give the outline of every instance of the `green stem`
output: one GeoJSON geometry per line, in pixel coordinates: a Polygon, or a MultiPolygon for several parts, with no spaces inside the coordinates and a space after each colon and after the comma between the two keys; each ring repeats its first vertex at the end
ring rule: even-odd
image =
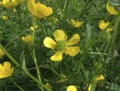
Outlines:
{"type": "Polygon", "coordinates": [[[23,89],[13,80],[12,79],[13,84],[17,87],[20,89],[18,90],[24,91],[24,89],[23,89]]]}
{"type": "MultiPolygon", "coordinates": [[[[40,83],[42,84],[40,71],[38,66],[36,57],[35,53],[35,49],[33,49],[32,56],[32,57],[34,61],[37,73],[38,77],[40,83]]],[[[41,90],[43,91],[43,86],[41,84],[41,90]]]]}
{"type": "Polygon", "coordinates": [[[15,65],[21,69],[32,79],[38,84],[41,85],[37,79],[25,69],[23,69],[19,63],[10,55],[4,47],[0,44],[0,48],[3,50],[6,55],[15,65]]]}

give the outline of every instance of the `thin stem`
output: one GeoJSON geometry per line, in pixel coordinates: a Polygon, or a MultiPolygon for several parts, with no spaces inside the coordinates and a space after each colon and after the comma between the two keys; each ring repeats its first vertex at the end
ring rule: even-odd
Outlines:
{"type": "Polygon", "coordinates": [[[13,80],[12,79],[13,84],[17,87],[20,89],[18,90],[24,91],[24,89],[23,89],[13,80]]]}
{"type": "MultiPolygon", "coordinates": [[[[37,73],[40,84],[42,84],[40,72],[37,62],[36,55],[35,54],[35,50],[33,49],[32,53],[32,57],[34,61],[37,73]]],[[[41,85],[41,90],[43,91],[43,87],[41,85]]]]}
{"type": "Polygon", "coordinates": [[[32,79],[38,84],[41,85],[37,79],[25,69],[23,69],[19,63],[10,55],[4,47],[0,44],[0,48],[3,50],[6,55],[15,65],[21,69],[32,79]]]}

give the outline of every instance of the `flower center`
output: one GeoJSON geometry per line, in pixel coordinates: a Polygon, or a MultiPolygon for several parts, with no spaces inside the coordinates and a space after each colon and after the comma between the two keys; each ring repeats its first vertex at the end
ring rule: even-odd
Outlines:
{"type": "Polygon", "coordinates": [[[57,41],[57,44],[55,49],[58,51],[62,51],[66,49],[67,44],[66,41],[57,41]]]}

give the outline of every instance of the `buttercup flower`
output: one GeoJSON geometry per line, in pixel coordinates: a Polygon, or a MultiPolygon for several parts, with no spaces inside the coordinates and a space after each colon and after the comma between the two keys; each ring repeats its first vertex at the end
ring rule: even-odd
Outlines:
{"type": "Polygon", "coordinates": [[[77,91],[77,87],[73,85],[69,85],[67,88],[67,91],[77,91]]]}
{"type": "Polygon", "coordinates": [[[73,56],[77,55],[80,51],[80,50],[79,46],[72,46],[76,44],[80,41],[80,36],[78,34],[74,34],[67,42],[67,36],[63,30],[56,30],[53,35],[54,35],[55,41],[51,38],[50,37],[46,37],[43,42],[43,43],[45,47],[53,49],[56,53],[52,56],[51,57],[50,59],[53,61],[61,61],[62,59],[62,55],[63,53],[67,54],[71,56],[73,56]]]}
{"type": "Polygon", "coordinates": [[[0,50],[0,58],[2,58],[5,54],[2,50],[1,48],[0,50]]]}
{"type": "Polygon", "coordinates": [[[119,12],[116,10],[115,9],[113,6],[111,6],[109,2],[107,2],[106,7],[107,12],[111,15],[117,15],[119,12]]]}
{"type": "Polygon", "coordinates": [[[25,35],[27,36],[22,37],[22,41],[29,44],[33,43],[33,36],[29,35],[25,35]]]}
{"type": "Polygon", "coordinates": [[[44,18],[52,14],[53,12],[52,8],[48,7],[43,4],[39,3],[41,2],[35,3],[35,0],[29,0],[27,6],[30,13],[33,13],[31,14],[37,18],[42,19],[40,18],[44,18]]]}
{"type": "Polygon", "coordinates": [[[112,28],[111,27],[108,28],[107,27],[109,26],[110,22],[105,22],[104,20],[101,20],[99,21],[99,27],[101,30],[105,30],[106,29],[106,31],[108,31],[108,32],[112,30],[112,28]],[[106,28],[107,28],[107,29],[106,28]]]}
{"type": "Polygon", "coordinates": [[[12,75],[14,68],[13,66],[11,69],[11,65],[9,61],[8,63],[7,61],[3,63],[3,64],[4,65],[0,64],[0,78],[6,78],[12,75]]]}
{"type": "Polygon", "coordinates": [[[18,3],[22,2],[23,1],[25,0],[2,0],[2,3],[0,0],[0,5],[1,5],[6,8],[10,8],[15,6],[19,4],[18,3]]]}
{"type": "Polygon", "coordinates": [[[76,21],[73,19],[70,20],[72,26],[76,28],[81,27],[83,23],[82,21],[76,21]]]}

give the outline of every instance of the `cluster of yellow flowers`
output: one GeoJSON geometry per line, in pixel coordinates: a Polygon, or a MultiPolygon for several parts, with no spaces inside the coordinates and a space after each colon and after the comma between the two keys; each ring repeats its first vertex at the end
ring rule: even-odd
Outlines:
{"type": "Polygon", "coordinates": [[[6,8],[10,8],[15,6],[19,4],[21,2],[25,0],[2,0],[1,2],[0,0],[0,5],[6,8]]]}
{"type": "MultiPolygon", "coordinates": [[[[110,23],[111,22],[107,22],[104,20],[100,20],[99,23],[99,28],[102,30],[106,30],[108,32],[112,31],[113,29],[110,25],[109,27],[110,23]]],[[[111,15],[118,15],[119,12],[112,6],[111,6],[109,2],[107,2],[106,7],[107,12],[111,15]]]]}

